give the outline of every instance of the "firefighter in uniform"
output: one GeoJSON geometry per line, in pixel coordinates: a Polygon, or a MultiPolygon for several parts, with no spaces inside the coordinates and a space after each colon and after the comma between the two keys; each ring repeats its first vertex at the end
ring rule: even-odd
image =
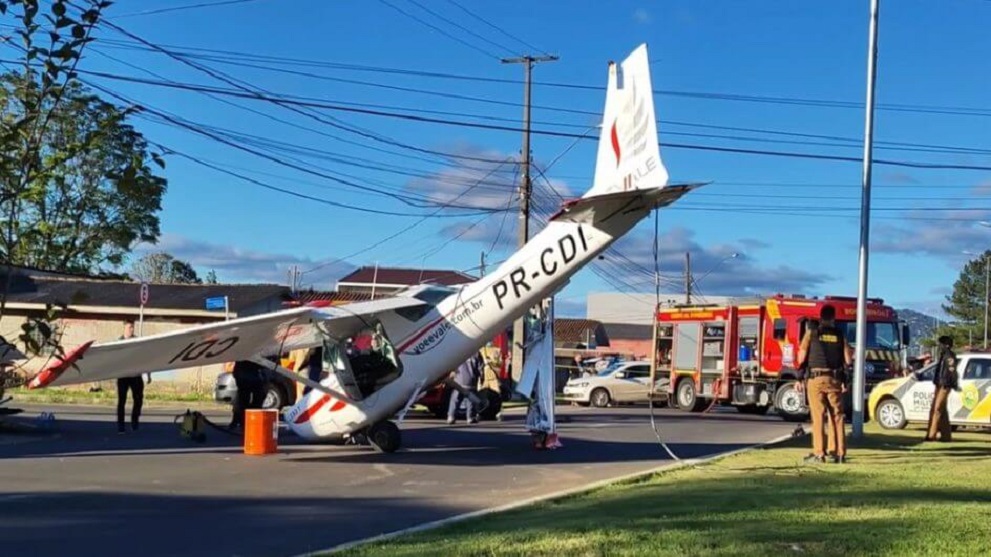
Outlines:
{"type": "Polygon", "coordinates": [[[948,336],[941,336],[938,340],[940,350],[939,351],[938,364],[933,377],[933,381],[935,385],[935,392],[930,411],[926,441],[934,441],[938,439],[945,442],[951,441],[951,427],[949,421],[947,402],[951,390],[959,390],[959,384],[956,366],[957,360],[956,355],[952,349],[952,338],[948,336]]]}
{"type": "Polygon", "coordinates": [[[798,384],[800,390],[807,389],[812,425],[813,451],[804,461],[809,462],[826,462],[824,426],[830,429],[829,449],[836,448],[832,459],[837,463],[844,463],[846,459],[844,395],[847,390],[845,369],[852,363],[852,352],[844,335],[835,322],[835,307],[826,305],[820,310],[820,323],[811,322],[799,348],[799,362],[803,363],[804,376],[798,384]]]}

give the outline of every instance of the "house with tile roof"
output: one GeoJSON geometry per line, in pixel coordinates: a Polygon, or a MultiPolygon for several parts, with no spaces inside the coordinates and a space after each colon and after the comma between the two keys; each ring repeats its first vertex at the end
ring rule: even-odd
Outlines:
{"type": "Polygon", "coordinates": [[[337,292],[366,293],[370,295],[390,295],[410,286],[425,284],[433,284],[445,286],[457,286],[476,281],[477,277],[456,270],[408,268],[372,266],[364,266],[343,277],[337,283],[337,292]]]}
{"type": "MultiPolygon", "coordinates": [[[[20,267],[0,268],[0,279],[10,285],[0,325],[0,331],[19,331],[27,318],[43,316],[49,306],[60,308],[53,328],[60,337],[60,344],[67,348],[92,340],[103,342],[117,339],[121,335],[125,319],[141,323],[135,332],[144,335],[158,334],[224,320],[282,310],[291,299],[289,287],[273,284],[150,284],[147,304],[142,309],[140,302],[140,283],[113,277],[84,276],[20,267]],[[227,297],[227,311],[207,308],[207,299],[227,297]]],[[[172,379],[210,389],[223,366],[206,366],[163,375],[161,379],[172,379]]],[[[23,346],[13,338],[6,339],[23,351],[23,346]]],[[[24,366],[30,370],[36,362],[24,366]]]]}

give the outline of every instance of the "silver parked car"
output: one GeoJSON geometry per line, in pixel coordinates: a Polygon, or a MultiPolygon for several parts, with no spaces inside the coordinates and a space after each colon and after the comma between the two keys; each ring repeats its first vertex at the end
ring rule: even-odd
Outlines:
{"type": "MultiPolygon", "coordinates": [[[[597,374],[571,378],[565,385],[563,391],[564,399],[582,404],[589,404],[596,407],[604,407],[616,402],[634,403],[639,402],[647,402],[650,391],[650,362],[641,360],[616,362],[597,374]]],[[[667,400],[668,377],[658,377],[655,383],[654,400],[667,400]]]]}

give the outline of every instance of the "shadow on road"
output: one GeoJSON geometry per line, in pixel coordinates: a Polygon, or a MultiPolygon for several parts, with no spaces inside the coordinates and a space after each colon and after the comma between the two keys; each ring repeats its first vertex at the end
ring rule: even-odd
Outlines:
{"type": "Polygon", "coordinates": [[[144,557],[179,555],[186,557],[223,555],[254,556],[288,556],[321,549],[350,540],[372,536],[463,512],[467,509],[431,502],[422,503],[400,498],[339,498],[327,493],[308,497],[236,497],[152,495],[99,492],[69,493],[30,492],[0,496],[0,535],[7,555],[140,555],[144,557]]]}
{"type": "MultiPolygon", "coordinates": [[[[403,431],[403,448],[392,454],[379,453],[369,446],[321,444],[304,440],[285,430],[280,434],[278,454],[271,457],[305,463],[440,465],[481,467],[511,465],[534,465],[568,463],[587,464],[647,461],[660,461],[671,458],[656,441],[642,441],[569,438],[565,427],[561,429],[563,450],[537,451],[531,448],[529,435],[521,430],[501,428],[480,424],[475,426],[414,428],[403,431]]],[[[28,442],[0,445],[0,459],[86,457],[101,457],[146,454],[150,455],[220,453],[239,455],[244,451],[242,435],[207,428],[205,443],[197,443],[181,436],[177,424],[157,422],[146,423],[137,431],[119,435],[113,422],[85,420],[58,421],[51,431],[37,430],[38,436],[20,434],[16,436],[28,442]]],[[[673,443],[668,446],[682,459],[697,458],[737,449],[749,443],[673,443]]],[[[608,424],[611,419],[607,416],[597,422],[608,424]]]]}

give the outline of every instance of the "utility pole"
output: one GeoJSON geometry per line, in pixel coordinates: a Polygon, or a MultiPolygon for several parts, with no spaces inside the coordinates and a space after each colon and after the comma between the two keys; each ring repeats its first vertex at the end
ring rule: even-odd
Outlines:
{"type": "Polygon", "coordinates": [[[483,251],[481,252],[480,261],[480,276],[484,277],[486,271],[485,252],[483,251]]]}
{"type": "Polygon", "coordinates": [[[290,290],[293,295],[295,295],[299,289],[301,273],[299,269],[298,265],[293,265],[288,271],[288,278],[290,290]]]}
{"type": "Polygon", "coordinates": [[[686,300],[686,304],[691,304],[691,271],[690,256],[690,252],[685,252],[685,278],[686,300]]]}
{"type": "MultiPolygon", "coordinates": [[[[518,240],[518,247],[522,248],[529,239],[529,211],[531,191],[530,164],[530,138],[531,76],[533,64],[543,62],[550,62],[558,60],[558,56],[526,56],[511,58],[505,58],[500,61],[505,64],[524,64],[524,100],[522,154],[522,179],[520,187],[520,206],[518,240]]],[[[523,316],[514,321],[513,334],[512,379],[515,383],[521,376],[524,364],[524,351],[522,347],[525,340],[525,330],[523,316]]]]}

